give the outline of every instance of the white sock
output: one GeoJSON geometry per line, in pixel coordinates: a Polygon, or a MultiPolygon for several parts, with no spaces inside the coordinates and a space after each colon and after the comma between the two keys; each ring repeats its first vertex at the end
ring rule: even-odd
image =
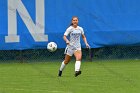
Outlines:
{"type": "Polygon", "coordinates": [[[64,67],[65,69],[66,64],[64,64],[64,61],[63,61],[60,67],[60,71],[63,71],[64,67]]]}
{"type": "Polygon", "coordinates": [[[76,61],[75,66],[75,71],[80,71],[81,61],[76,61]]]}

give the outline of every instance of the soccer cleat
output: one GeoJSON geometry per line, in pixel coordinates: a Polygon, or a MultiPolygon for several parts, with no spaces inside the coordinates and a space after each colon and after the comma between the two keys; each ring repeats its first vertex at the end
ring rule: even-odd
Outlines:
{"type": "Polygon", "coordinates": [[[81,71],[76,71],[75,73],[75,77],[76,77],[81,74],[81,71]]]}
{"type": "Polygon", "coordinates": [[[62,73],[63,72],[59,70],[58,76],[61,77],[62,73]]]}

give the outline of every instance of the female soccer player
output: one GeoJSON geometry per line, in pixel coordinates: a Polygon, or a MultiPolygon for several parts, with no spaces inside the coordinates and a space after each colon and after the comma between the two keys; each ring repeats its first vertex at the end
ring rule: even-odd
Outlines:
{"type": "Polygon", "coordinates": [[[80,36],[82,36],[83,40],[86,45],[87,48],[90,48],[89,44],[87,42],[86,38],[84,34],[83,28],[79,26],[78,25],[78,17],[74,16],[72,19],[72,21],[70,27],[69,26],[64,34],[63,38],[65,41],[67,45],[67,47],[65,49],[65,58],[60,67],[59,71],[58,76],[61,76],[62,74],[62,72],[64,68],[70,61],[72,55],[74,54],[75,58],[76,58],[75,67],[75,77],[76,77],[81,74],[80,68],[81,64],[82,53],[81,51],[80,36]],[[69,41],[67,37],[69,35],[70,37],[69,41]]]}

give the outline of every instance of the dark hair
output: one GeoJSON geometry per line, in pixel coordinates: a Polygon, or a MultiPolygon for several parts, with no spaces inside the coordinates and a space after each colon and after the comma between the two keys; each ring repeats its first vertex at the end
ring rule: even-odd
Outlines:
{"type": "MultiPolygon", "coordinates": [[[[77,16],[73,16],[71,20],[72,22],[73,18],[77,18],[78,20],[78,17],[77,16]]],[[[74,23],[70,23],[70,26],[74,25],[72,24],[74,23]]]]}
{"type": "Polygon", "coordinates": [[[72,23],[69,25],[72,26],[74,24],[72,23]]]}

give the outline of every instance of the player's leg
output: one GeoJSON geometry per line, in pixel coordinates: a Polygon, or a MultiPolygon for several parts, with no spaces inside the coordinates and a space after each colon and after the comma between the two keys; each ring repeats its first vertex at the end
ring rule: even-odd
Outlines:
{"type": "Polygon", "coordinates": [[[62,72],[65,67],[70,61],[71,57],[73,54],[72,50],[70,48],[66,47],[65,52],[66,56],[65,54],[65,58],[63,62],[62,62],[60,67],[58,76],[61,76],[62,74],[62,72]]]}
{"type": "Polygon", "coordinates": [[[75,51],[74,55],[76,59],[75,66],[75,77],[81,74],[80,68],[81,66],[82,51],[80,50],[76,50],[78,51],[75,51]]]}
{"type": "Polygon", "coordinates": [[[66,65],[70,62],[71,56],[70,56],[66,54],[65,57],[64,61],[62,62],[60,67],[58,76],[61,76],[62,74],[62,72],[66,65]]]}

